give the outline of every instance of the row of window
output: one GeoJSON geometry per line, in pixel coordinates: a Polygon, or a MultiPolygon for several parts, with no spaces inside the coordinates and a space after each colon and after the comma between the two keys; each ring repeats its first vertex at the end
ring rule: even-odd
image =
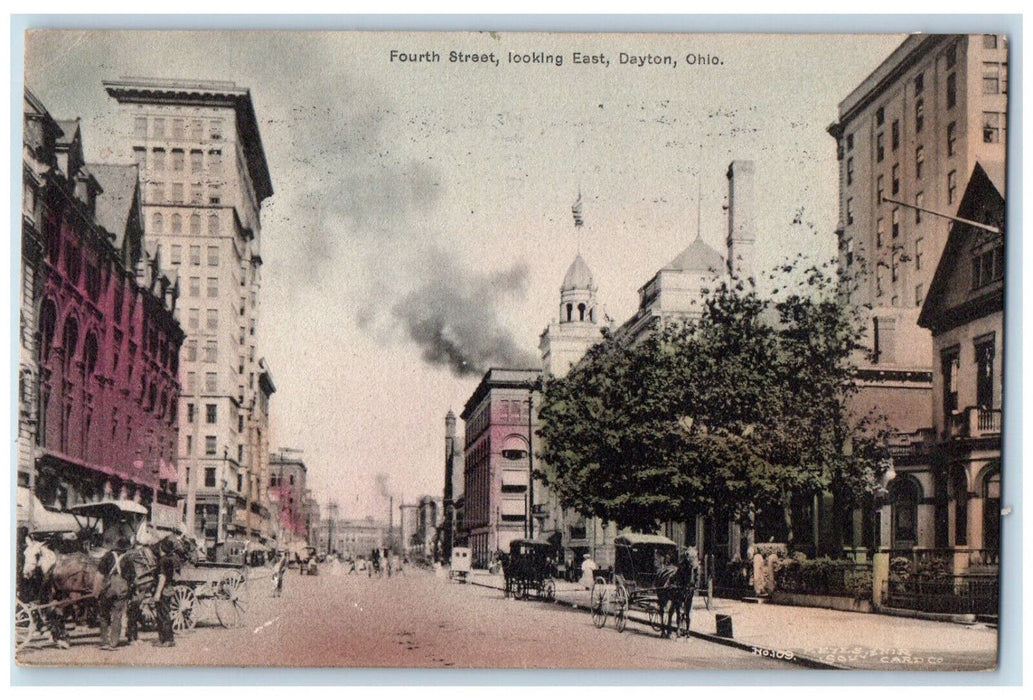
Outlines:
{"type": "MultiPolygon", "coordinates": [[[[974,359],[976,370],[976,406],[992,408],[994,400],[994,371],[995,343],[993,335],[986,337],[981,337],[973,341],[974,359]]],[[[941,372],[943,383],[943,407],[945,416],[949,416],[959,409],[958,390],[958,383],[960,364],[960,346],[954,346],[941,351],[941,372]]]]}
{"type": "MultiPolygon", "coordinates": [[[[166,221],[168,221],[168,233],[175,234],[184,234],[184,217],[188,226],[188,231],[190,235],[198,236],[202,235],[202,215],[196,212],[187,217],[175,212],[169,216],[161,212],[154,212],[151,216],[149,233],[162,234],[166,232],[166,221]]],[[[219,214],[214,212],[207,215],[207,222],[208,236],[219,236],[221,228],[219,214]]]]}
{"type": "Polygon", "coordinates": [[[151,205],[165,204],[217,205],[222,203],[222,184],[218,182],[200,183],[189,183],[189,201],[187,197],[187,183],[179,182],[166,183],[162,181],[145,183],[146,203],[151,205]],[[205,195],[205,187],[207,187],[207,199],[205,195]]]}
{"type": "Polygon", "coordinates": [[[189,153],[189,160],[187,160],[187,152],[182,149],[172,149],[168,152],[163,148],[155,148],[151,150],[149,156],[146,149],[142,147],[134,147],[134,159],[141,172],[146,171],[152,172],[169,170],[173,172],[185,172],[189,162],[189,173],[196,175],[202,174],[205,169],[205,161],[209,173],[222,173],[222,151],[218,149],[208,150],[206,159],[205,152],[199,149],[192,149],[189,153]]]}
{"type": "Polygon", "coordinates": [[[219,141],[223,139],[224,125],[223,119],[175,118],[136,116],[134,120],[134,137],[139,138],[186,140],[200,141],[204,139],[206,127],[208,140],[219,141]]]}
{"type": "MultiPolygon", "coordinates": [[[[190,245],[187,250],[189,254],[188,260],[189,264],[197,266],[201,265],[202,258],[201,251],[203,246],[197,245],[190,245]]],[[[213,246],[207,246],[206,257],[206,262],[209,267],[218,267],[220,258],[218,245],[213,246]]],[[[170,245],[170,260],[171,264],[179,265],[185,262],[183,255],[183,245],[170,245]]],[[[158,245],[159,257],[161,257],[162,245],[158,245]]]]}

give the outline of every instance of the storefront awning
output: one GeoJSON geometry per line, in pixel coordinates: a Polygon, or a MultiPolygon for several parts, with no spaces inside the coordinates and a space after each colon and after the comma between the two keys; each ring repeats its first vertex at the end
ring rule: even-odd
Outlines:
{"type": "Polygon", "coordinates": [[[17,493],[17,524],[28,526],[30,533],[44,533],[75,532],[79,531],[79,524],[75,517],[70,514],[46,509],[40,500],[30,492],[28,488],[19,487],[17,493]]]}

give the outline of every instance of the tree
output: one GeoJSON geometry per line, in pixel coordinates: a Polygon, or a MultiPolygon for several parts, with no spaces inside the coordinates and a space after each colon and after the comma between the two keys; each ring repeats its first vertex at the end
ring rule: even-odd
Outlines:
{"type": "Polygon", "coordinates": [[[652,530],[665,520],[682,521],[699,512],[712,513],[750,525],[757,510],[782,512],[788,536],[793,539],[792,496],[831,489],[840,499],[861,501],[876,487],[884,435],[868,417],[859,420],[848,413],[847,398],[856,390],[852,360],[864,328],[839,297],[834,281],[816,266],[801,271],[789,264],[778,271],[781,277],[801,280],[770,298],[760,297],[751,281],[724,282],[706,294],[702,315],[698,320],[661,325],[639,341],[607,334],[566,377],[546,382],[540,414],[543,465],[538,474],[569,508],[635,529],[652,530]]]}

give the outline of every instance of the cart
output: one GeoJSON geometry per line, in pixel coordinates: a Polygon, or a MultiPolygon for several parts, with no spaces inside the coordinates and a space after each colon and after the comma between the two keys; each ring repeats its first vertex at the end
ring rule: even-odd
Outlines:
{"type": "MultiPolygon", "coordinates": [[[[200,562],[195,565],[182,566],[172,589],[171,613],[174,631],[191,631],[200,621],[216,622],[226,628],[235,628],[243,625],[250,598],[245,566],[233,563],[200,562]]],[[[144,619],[148,621],[153,615],[153,607],[147,604],[144,608],[144,619]]]]}
{"type": "Polygon", "coordinates": [[[591,594],[591,605],[593,621],[596,627],[600,628],[604,626],[609,615],[613,613],[616,630],[623,632],[626,627],[629,612],[633,610],[645,613],[651,626],[657,631],[663,631],[662,611],[659,594],[664,587],[659,580],[660,571],[664,566],[677,560],[678,546],[666,537],[656,535],[629,534],[615,538],[615,559],[611,582],[602,576],[596,578],[591,594]]]}
{"type": "Polygon", "coordinates": [[[450,579],[457,579],[465,583],[471,571],[471,549],[464,547],[454,547],[451,556],[451,562],[449,574],[450,579]]]}
{"type": "Polygon", "coordinates": [[[533,596],[550,602],[555,600],[556,588],[556,566],[554,560],[555,548],[551,543],[539,540],[519,539],[511,542],[509,556],[503,567],[506,597],[512,596],[518,600],[533,596]]]}

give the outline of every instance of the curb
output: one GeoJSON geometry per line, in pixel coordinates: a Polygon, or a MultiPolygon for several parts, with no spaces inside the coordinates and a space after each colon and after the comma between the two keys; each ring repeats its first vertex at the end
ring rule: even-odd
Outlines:
{"type": "MultiPolygon", "coordinates": [[[[838,665],[812,658],[791,653],[790,657],[786,658],[785,653],[757,645],[733,639],[691,630],[690,635],[705,641],[746,651],[765,658],[774,659],[807,668],[825,670],[851,670],[847,667],[838,665]]],[[[485,588],[502,591],[497,585],[485,582],[479,582],[471,575],[466,579],[466,583],[485,588]]],[[[557,598],[553,603],[576,609],[580,609],[589,613],[588,609],[575,603],[557,598]]],[[[633,615],[628,615],[629,619],[645,625],[650,625],[648,619],[633,615]]]]}

